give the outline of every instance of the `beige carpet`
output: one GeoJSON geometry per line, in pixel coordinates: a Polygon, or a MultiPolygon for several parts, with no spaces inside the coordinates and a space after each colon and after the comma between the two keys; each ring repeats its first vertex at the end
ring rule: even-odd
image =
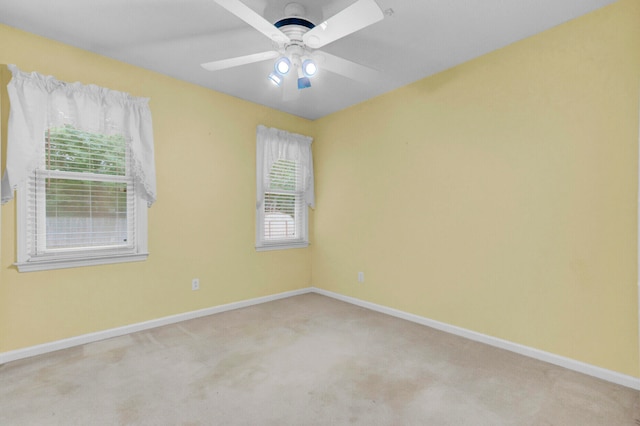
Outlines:
{"type": "Polygon", "coordinates": [[[315,294],[308,294],[86,345],[0,366],[0,425],[428,425],[636,425],[639,392],[564,369],[315,294]]]}

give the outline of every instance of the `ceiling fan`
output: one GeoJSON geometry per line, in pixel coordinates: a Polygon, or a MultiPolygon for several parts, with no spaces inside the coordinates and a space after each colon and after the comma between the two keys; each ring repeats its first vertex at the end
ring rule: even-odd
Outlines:
{"type": "MultiPolygon", "coordinates": [[[[303,5],[296,3],[288,3],[284,9],[285,17],[272,24],[239,0],[213,0],[218,4],[256,29],[274,42],[274,50],[200,64],[205,70],[215,71],[272,59],[276,59],[273,71],[268,75],[269,81],[280,87],[285,81],[285,77],[292,69],[297,75],[297,80],[288,79],[291,83],[285,83],[285,89],[296,82],[299,90],[312,86],[310,80],[317,72],[319,67],[355,80],[371,80],[377,78],[378,72],[372,69],[317,49],[384,19],[384,14],[375,0],[359,0],[328,19],[316,25],[304,17],[306,11],[303,5]]],[[[290,89],[288,92],[291,98],[292,93],[290,89]]]]}

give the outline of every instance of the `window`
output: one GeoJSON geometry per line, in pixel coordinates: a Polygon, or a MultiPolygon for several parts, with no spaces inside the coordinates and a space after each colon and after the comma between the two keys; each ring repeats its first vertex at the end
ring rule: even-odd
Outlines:
{"type": "Polygon", "coordinates": [[[299,167],[295,161],[279,159],[272,165],[269,176],[270,185],[265,191],[263,215],[264,213],[264,238],[266,242],[282,240],[293,241],[304,239],[306,219],[306,207],[303,200],[303,193],[300,182],[299,167]]]}
{"type": "Polygon", "coordinates": [[[257,140],[257,201],[256,224],[256,249],[263,250],[304,247],[308,246],[308,206],[314,207],[313,170],[311,152],[311,138],[275,129],[269,129],[259,125],[257,140]]]}
{"type": "Polygon", "coordinates": [[[142,140],[150,136],[150,116],[143,112],[148,100],[140,102],[128,95],[91,86],[69,85],[35,74],[22,73],[14,67],[9,89],[11,105],[8,143],[7,166],[3,180],[3,203],[12,198],[13,189],[18,189],[18,258],[16,264],[20,272],[142,260],[147,259],[147,207],[155,198],[155,175],[152,145],[140,146],[142,140]],[[38,111],[27,110],[28,95],[38,94],[33,101],[44,102],[44,126],[38,127],[38,111]],[[136,159],[142,151],[151,156],[151,162],[136,159]],[[81,111],[89,111],[91,116],[83,117],[81,111]],[[112,100],[116,107],[109,107],[112,100]],[[130,104],[133,108],[121,108],[130,104]]]}
{"type": "Polygon", "coordinates": [[[69,260],[79,257],[90,257],[131,255],[137,253],[137,229],[146,227],[146,207],[138,203],[129,160],[128,145],[122,135],[109,136],[79,131],[70,126],[48,129],[44,137],[45,153],[36,169],[28,179],[20,197],[19,216],[24,218],[24,249],[20,251],[19,264],[41,260],[69,260]]]}

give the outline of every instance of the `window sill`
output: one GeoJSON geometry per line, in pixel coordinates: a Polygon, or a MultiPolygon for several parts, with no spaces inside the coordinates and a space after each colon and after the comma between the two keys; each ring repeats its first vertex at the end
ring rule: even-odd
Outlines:
{"type": "Polygon", "coordinates": [[[56,259],[36,260],[18,263],[14,263],[19,272],[29,272],[71,268],[109,264],[143,261],[149,257],[147,252],[142,254],[113,255],[90,258],[56,259]]]}
{"type": "Polygon", "coordinates": [[[267,244],[260,246],[256,246],[256,251],[260,252],[262,251],[266,251],[281,250],[290,249],[305,248],[309,246],[309,242],[290,242],[292,243],[280,244],[267,244]]]}

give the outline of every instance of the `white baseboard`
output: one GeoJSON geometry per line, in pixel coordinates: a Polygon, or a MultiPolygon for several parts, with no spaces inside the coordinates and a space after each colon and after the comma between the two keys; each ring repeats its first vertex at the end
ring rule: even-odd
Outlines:
{"type": "Polygon", "coordinates": [[[86,334],[52,342],[1,353],[0,354],[0,364],[68,348],[124,335],[197,318],[272,301],[299,295],[311,292],[312,288],[304,288],[306,289],[297,290],[251,299],[179,314],[97,332],[86,334]]]}
{"type": "Polygon", "coordinates": [[[0,353],[0,364],[102,340],[210,315],[312,292],[326,296],[365,308],[426,326],[475,341],[523,355],[528,357],[546,362],[640,391],[640,379],[564,357],[501,339],[398,310],[314,287],[281,293],[184,313],[79,336],[16,350],[0,353]]]}
{"type": "Polygon", "coordinates": [[[314,287],[313,292],[365,308],[426,326],[455,335],[503,349],[552,364],[630,388],[640,390],[640,378],[626,375],[613,371],[533,348],[476,332],[391,308],[314,287]]]}

